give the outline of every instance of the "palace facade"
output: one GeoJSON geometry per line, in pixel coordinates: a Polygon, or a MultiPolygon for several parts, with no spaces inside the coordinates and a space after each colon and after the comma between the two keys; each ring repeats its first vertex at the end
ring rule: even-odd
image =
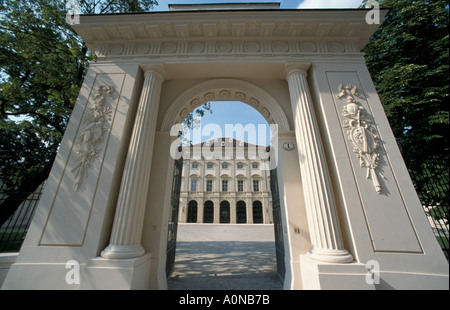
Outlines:
{"type": "Polygon", "coordinates": [[[263,224],[273,223],[271,201],[270,178],[270,170],[266,169],[268,161],[268,156],[257,156],[258,149],[265,153],[266,147],[257,146],[231,138],[222,138],[213,140],[188,148],[193,156],[196,146],[198,149],[210,146],[212,151],[215,144],[219,147],[220,151],[216,151],[214,156],[208,159],[203,156],[184,158],[183,163],[179,211],[179,223],[263,224]],[[225,154],[228,149],[229,154],[225,154]]]}

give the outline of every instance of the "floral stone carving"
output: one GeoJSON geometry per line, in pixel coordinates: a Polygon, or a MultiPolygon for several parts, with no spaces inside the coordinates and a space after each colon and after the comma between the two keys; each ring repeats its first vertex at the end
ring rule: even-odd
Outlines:
{"type": "Polygon", "coordinates": [[[371,178],[376,191],[379,195],[382,191],[382,188],[379,182],[378,175],[385,179],[381,172],[378,169],[381,154],[380,151],[380,140],[379,135],[373,123],[366,110],[355,98],[366,99],[361,95],[359,94],[356,85],[350,85],[344,86],[342,83],[339,87],[339,94],[336,98],[341,99],[346,96],[347,103],[343,108],[342,114],[344,118],[343,125],[347,130],[348,139],[353,145],[353,150],[354,152],[360,160],[360,166],[367,168],[367,173],[366,178],[369,179],[371,178]]]}
{"type": "Polygon", "coordinates": [[[106,100],[108,96],[112,97],[114,93],[114,88],[111,86],[100,86],[94,97],[94,103],[87,116],[84,121],[85,126],[81,133],[75,141],[75,148],[76,156],[75,160],[76,165],[72,170],[78,180],[76,183],[76,189],[78,191],[83,181],[87,176],[88,170],[92,165],[92,164],[98,157],[101,150],[101,145],[104,139],[105,134],[109,127],[109,121],[111,121],[112,112],[111,108],[107,106],[106,100]]]}

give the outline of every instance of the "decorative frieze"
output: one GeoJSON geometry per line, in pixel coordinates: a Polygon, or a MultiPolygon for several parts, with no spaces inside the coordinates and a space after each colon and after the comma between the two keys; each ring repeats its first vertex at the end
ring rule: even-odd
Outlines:
{"type": "Polygon", "coordinates": [[[107,97],[112,97],[115,91],[112,86],[100,86],[94,97],[94,103],[87,116],[84,121],[84,127],[81,133],[75,141],[75,150],[76,156],[74,161],[76,165],[72,170],[77,180],[75,187],[78,191],[83,181],[87,177],[88,169],[92,166],[93,162],[97,159],[102,149],[101,147],[106,133],[109,127],[109,121],[111,121],[112,112],[111,108],[107,106],[107,97]]]}
{"type": "Polygon", "coordinates": [[[96,53],[98,57],[146,57],[150,56],[154,57],[207,56],[285,56],[320,55],[346,55],[353,54],[361,55],[354,42],[310,40],[305,41],[291,40],[279,40],[259,39],[237,40],[233,39],[215,40],[200,40],[153,40],[149,42],[109,43],[100,44],[97,46],[96,53]]]}
{"type": "Polygon", "coordinates": [[[360,166],[367,168],[367,173],[366,178],[369,179],[371,178],[375,189],[378,194],[382,193],[382,187],[379,182],[378,175],[385,178],[381,172],[378,169],[381,154],[380,149],[381,142],[375,126],[370,116],[366,110],[355,98],[365,99],[363,95],[359,94],[356,86],[352,84],[345,86],[342,83],[339,87],[339,94],[336,98],[341,99],[346,97],[347,103],[343,108],[342,113],[344,118],[343,125],[347,130],[347,135],[350,142],[352,143],[354,152],[360,161],[360,166]]]}

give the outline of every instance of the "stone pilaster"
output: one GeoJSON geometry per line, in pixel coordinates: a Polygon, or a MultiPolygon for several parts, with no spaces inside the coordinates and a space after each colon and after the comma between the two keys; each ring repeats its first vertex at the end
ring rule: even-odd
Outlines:
{"type": "Polygon", "coordinates": [[[286,66],[286,78],[288,82],[294,121],[300,168],[306,208],[312,246],[309,253],[312,259],[335,263],[345,263],[353,261],[352,255],[344,249],[336,209],[330,178],[321,141],[317,123],[307,81],[307,70],[310,64],[291,64],[286,66]]]}
{"type": "Polygon", "coordinates": [[[163,66],[159,65],[148,65],[143,67],[145,78],[134,125],[123,174],[109,246],[102,251],[101,256],[105,258],[132,258],[141,256],[145,253],[145,249],[141,246],[141,240],[150,174],[154,141],[160,96],[162,85],[165,79],[165,72],[163,66]]]}

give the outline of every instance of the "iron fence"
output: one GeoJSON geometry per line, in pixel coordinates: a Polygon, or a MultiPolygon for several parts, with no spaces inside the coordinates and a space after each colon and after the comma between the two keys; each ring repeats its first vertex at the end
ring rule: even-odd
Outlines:
{"type": "Polygon", "coordinates": [[[410,171],[410,175],[422,204],[432,229],[448,261],[449,259],[449,169],[448,165],[441,165],[432,160],[429,161],[421,165],[421,167],[410,171]]]}
{"type": "MultiPolygon", "coordinates": [[[[24,240],[32,219],[43,190],[43,183],[34,192],[20,193],[21,194],[26,194],[27,198],[23,201],[14,213],[0,228],[0,253],[9,252],[18,252],[20,249],[24,240]]],[[[12,194],[6,191],[3,187],[0,187],[0,204],[12,194]]]]}

